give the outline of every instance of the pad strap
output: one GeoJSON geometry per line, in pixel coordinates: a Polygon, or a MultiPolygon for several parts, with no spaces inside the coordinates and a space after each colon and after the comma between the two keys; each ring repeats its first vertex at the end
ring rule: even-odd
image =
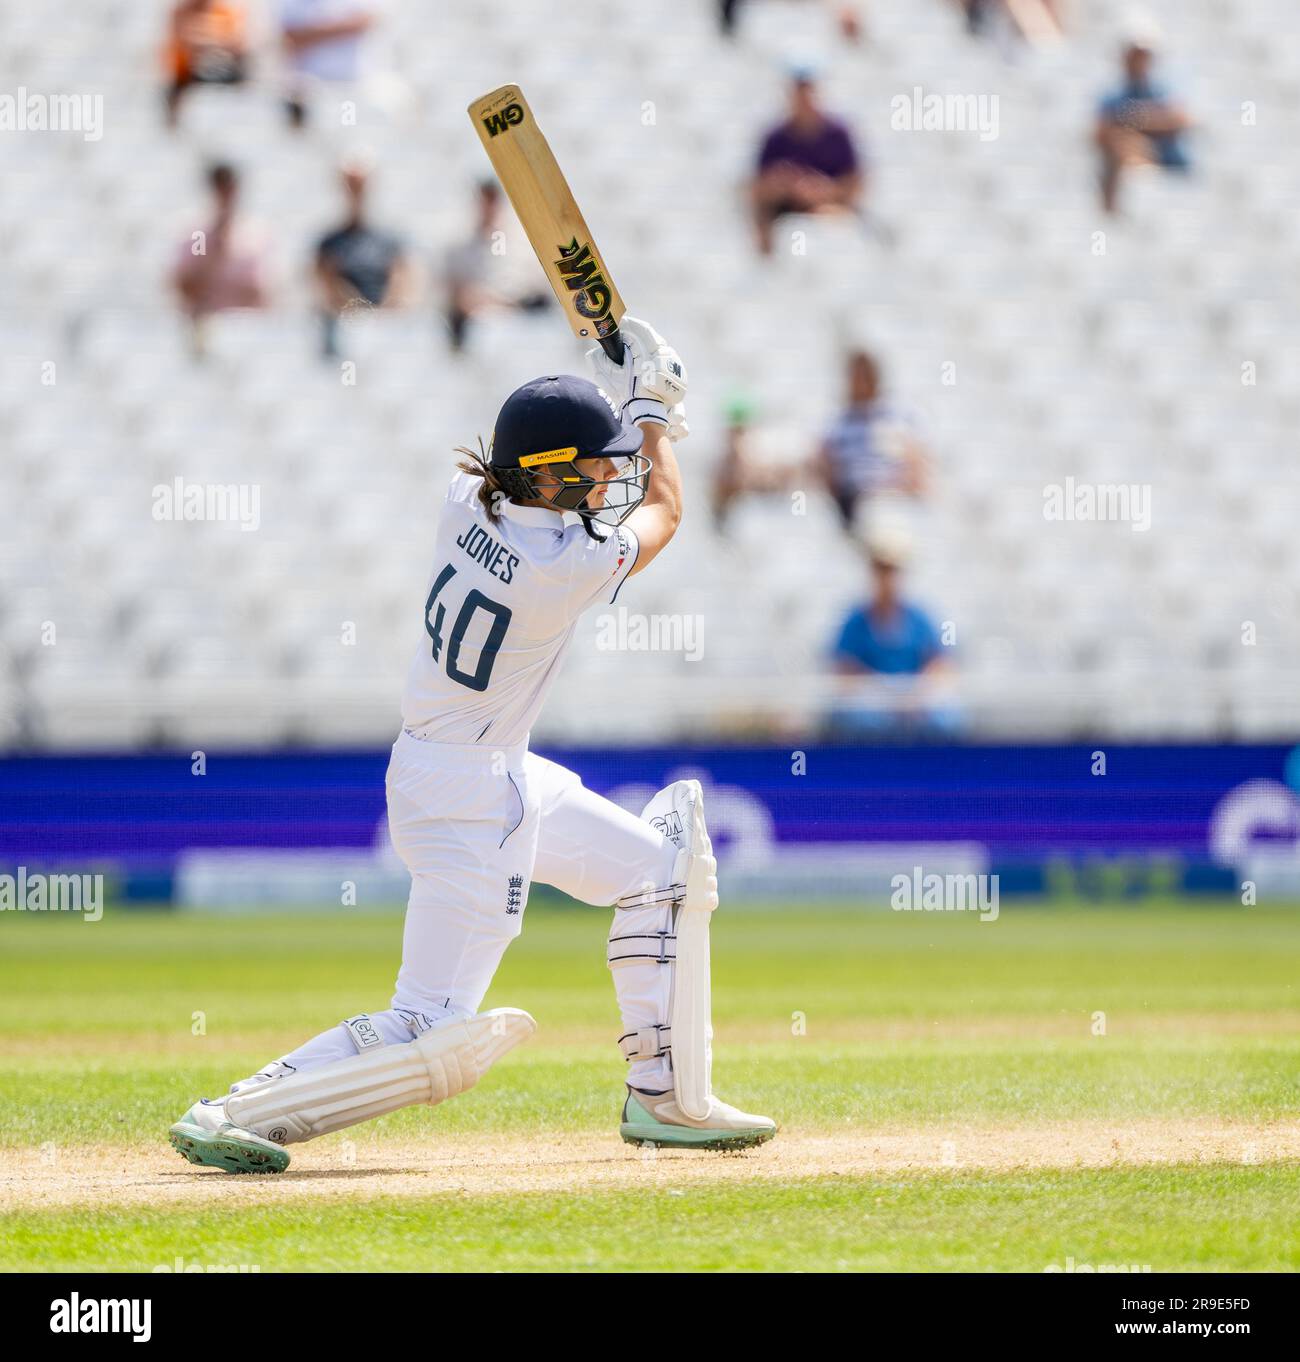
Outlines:
{"type": "Polygon", "coordinates": [[[649,888],[641,893],[629,894],[618,900],[615,905],[616,911],[633,909],[642,907],[675,904],[684,897],[686,887],[684,883],[674,883],[669,885],[649,888]]]}
{"type": "Polygon", "coordinates": [[[655,1025],[619,1036],[618,1045],[626,1060],[658,1058],[668,1054],[671,1048],[671,1027],[665,1023],[655,1025]]]}
{"type": "Polygon", "coordinates": [[[610,968],[633,961],[647,960],[670,965],[676,960],[676,937],[674,933],[664,930],[653,934],[610,935],[607,950],[607,962],[610,968]]]}

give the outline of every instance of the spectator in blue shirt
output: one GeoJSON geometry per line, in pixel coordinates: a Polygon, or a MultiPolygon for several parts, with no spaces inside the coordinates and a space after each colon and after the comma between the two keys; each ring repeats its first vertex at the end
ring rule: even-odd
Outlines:
{"type": "Polygon", "coordinates": [[[846,736],[941,734],[956,726],[953,710],[936,701],[950,664],[938,630],[924,610],[903,596],[900,578],[911,545],[902,526],[880,524],[867,539],[872,586],[870,599],[847,615],[831,653],[835,672],[846,679],[843,697],[830,713],[831,728],[846,736]],[[870,686],[860,684],[867,678],[876,683],[870,686]]]}
{"type": "Polygon", "coordinates": [[[1103,207],[1108,214],[1116,210],[1121,172],[1130,165],[1154,165],[1184,173],[1191,167],[1184,141],[1192,121],[1167,88],[1151,76],[1159,36],[1152,26],[1132,30],[1123,48],[1123,80],[1119,87],[1100,101],[1095,139],[1101,154],[1101,191],[1103,207]]]}

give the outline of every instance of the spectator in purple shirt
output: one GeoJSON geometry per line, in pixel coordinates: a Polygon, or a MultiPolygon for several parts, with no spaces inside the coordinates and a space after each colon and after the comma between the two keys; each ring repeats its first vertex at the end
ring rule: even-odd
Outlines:
{"type": "Polygon", "coordinates": [[[836,213],[857,210],[864,183],[859,156],[847,127],[820,109],[813,74],[805,68],[793,73],[789,118],[767,133],[759,155],[757,171],[751,190],[758,249],[766,256],[772,253],[774,222],[789,213],[836,213]]]}

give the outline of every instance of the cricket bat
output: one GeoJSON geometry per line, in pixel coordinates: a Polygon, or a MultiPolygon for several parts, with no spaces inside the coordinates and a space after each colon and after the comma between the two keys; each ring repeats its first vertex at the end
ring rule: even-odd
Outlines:
{"type": "Polygon", "coordinates": [[[617,324],[626,311],[564,176],[519,87],[509,83],[471,102],[467,109],[500,182],[515,211],[575,335],[586,341],[597,339],[611,359],[621,364],[624,355],[617,324]]]}

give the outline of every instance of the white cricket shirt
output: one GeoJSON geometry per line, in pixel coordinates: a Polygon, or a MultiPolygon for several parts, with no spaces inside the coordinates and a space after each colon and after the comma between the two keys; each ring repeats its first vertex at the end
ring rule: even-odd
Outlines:
{"type": "Polygon", "coordinates": [[[478,499],[479,477],[458,472],[450,484],[437,533],[434,559],[426,596],[424,632],[409,672],[402,707],[404,728],[416,736],[434,742],[512,746],[525,740],[553,682],[582,611],[595,603],[612,603],[636,562],[639,546],[635,534],[625,526],[612,529],[602,543],[591,538],[576,515],[503,502],[499,520],[491,521],[478,499]]]}

